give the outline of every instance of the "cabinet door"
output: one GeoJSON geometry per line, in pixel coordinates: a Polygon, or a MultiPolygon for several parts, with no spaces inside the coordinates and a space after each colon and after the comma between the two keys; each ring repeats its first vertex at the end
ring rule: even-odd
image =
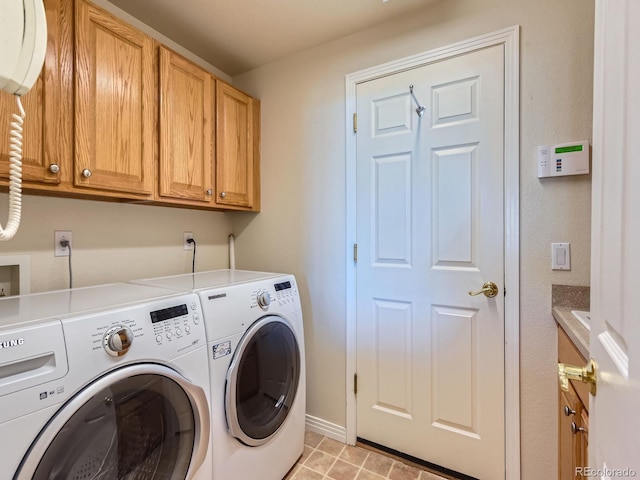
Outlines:
{"type": "Polygon", "coordinates": [[[159,176],[159,196],[208,203],[212,202],[214,153],[213,137],[214,133],[214,107],[215,97],[213,77],[201,68],[164,47],[160,47],[160,107],[159,130],[160,153],[159,176]]]}
{"type": "Polygon", "coordinates": [[[588,457],[588,452],[589,424],[589,416],[587,410],[583,409],[581,413],[580,423],[581,431],[578,435],[578,450],[579,466],[584,469],[589,466],[588,457]]]}
{"type": "MultiPolygon", "coordinates": [[[[47,18],[48,40],[46,59],[42,73],[31,90],[21,98],[26,117],[23,127],[22,176],[24,187],[39,187],[48,185],[54,188],[63,178],[68,177],[72,153],[72,93],[73,57],[71,41],[72,37],[72,3],[67,0],[45,0],[44,4],[47,18]]],[[[0,92],[0,170],[0,179],[4,180],[9,178],[9,133],[14,113],[19,113],[15,97],[4,92],[0,92]]]]}
{"type": "Polygon", "coordinates": [[[559,398],[559,457],[558,480],[568,480],[578,478],[576,469],[580,464],[580,450],[579,435],[575,433],[572,427],[573,422],[578,426],[580,422],[580,416],[582,412],[581,405],[574,390],[570,384],[568,392],[560,391],[559,398]]]}
{"type": "Polygon", "coordinates": [[[75,148],[74,185],[93,189],[150,196],[153,192],[153,104],[155,100],[154,85],[153,40],[148,36],[100,9],[82,0],[76,2],[76,17],[75,148]]]}
{"type": "Polygon", "coordinates": [[[216,143],[217,147],[216,164],[216,203],[223,206],[245,207],[251,209],[254,203],[254,106],[253,99],[249,96],[227,84],[218,80],[216,90],[216,143]]]}

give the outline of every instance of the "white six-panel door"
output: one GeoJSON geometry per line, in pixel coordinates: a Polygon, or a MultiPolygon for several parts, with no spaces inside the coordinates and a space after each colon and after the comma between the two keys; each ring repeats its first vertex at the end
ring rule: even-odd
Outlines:
{"type": "Polygon", "coordinates": [[[504,478],[504,204],[504,46],[498,45],[356,85],[358,128],[357,139],[356,232],[358,251],[356,272],[357,400],[357,436],[476,478],[504,478]],[[498,286],[498,296],[468,295],[490,280],[498,286]],[[409,84],[419,102],[426,107],[424,116],[417,116],[409,84]]]}
{"type": "Polygon", "coordinates": [[[636,0],[597,0],[596,7],[594,98],[593,180],[591,305],[591,328],[590,343],[591,355],[598,364],[596,395],[591,397],[589,413],[589,463],[591,470],[585,474],[598,479],[640,477],[640,461],[637,437],[640,430],[640,298],[638,291],[640,280],[640,30],[640,3],[636,0]]]}

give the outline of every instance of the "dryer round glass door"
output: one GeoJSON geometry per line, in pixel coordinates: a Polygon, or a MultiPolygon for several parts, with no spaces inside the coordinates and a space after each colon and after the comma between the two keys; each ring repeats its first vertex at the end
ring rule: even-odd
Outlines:
{"type": "Polygon", "coordinates": [[[246,331],[235,350],[227,376],[225,396],[225,412],[230,433],[246,445],[257,446],[267,442],[285,421],[295,399],[300,376],[300,351],[294,331],[288,321],[281,316],[269,315],[258,320],[246,331]]]}
{"type": "MultiPolygon", "coordinates": [[[[201,455],[197,452],[203,441],[200,423],[201,415],[198,405],[206,407],[206,397],[183,380],[169,368],[151,365],[151,373],[148,367],[140,366],[125,368],[107,375],[82,391],[60,410],[40,435],[23,461],[17,479],[27,478],[36,480],[63,479],[68,480],[103,479],[151,479],[155,478],[184,479],[195,460],[201,455]]],[[[208,410],[204,410],[206,414],[205,429],[209,429],[208,410]]],[[[204,439],[204,447],[206,451],[208,439],[204,439]]]]}

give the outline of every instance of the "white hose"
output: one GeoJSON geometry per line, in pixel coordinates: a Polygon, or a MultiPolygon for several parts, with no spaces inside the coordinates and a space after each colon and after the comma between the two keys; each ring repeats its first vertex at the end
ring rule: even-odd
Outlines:
{"type": "Polygon", "coordinates": [[[24,119],[26,115],[21,102],[20,96],[16,96],[18,106],[20,115],[12,114],[14,120],[11,124],[10,141],[10,165],[9,188],[9,213],[6,227],[4,229],[0,224],[0,241],[7,241],[14,237],[18,229],[20,223],[22,202],[21,194],[22,180],[22,136],[24,119]]]}
{"type": "Polygon", "coordinates": [[[229,267],[231,270],[235,270],[235,236],[231,233],[228,238],[229,246],[229,267]]]}

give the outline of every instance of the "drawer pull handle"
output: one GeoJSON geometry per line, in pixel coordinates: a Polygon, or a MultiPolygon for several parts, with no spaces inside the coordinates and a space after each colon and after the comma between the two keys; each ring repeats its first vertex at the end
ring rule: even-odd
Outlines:
{"type": "Polygon", "coordinates": [[[578,427],[578,425],[574,422],[572,422],[571,425],[571,430],[573,434],[584,433],[588,433],[588,431],[586,428],[582,427],[578,427]]]}

